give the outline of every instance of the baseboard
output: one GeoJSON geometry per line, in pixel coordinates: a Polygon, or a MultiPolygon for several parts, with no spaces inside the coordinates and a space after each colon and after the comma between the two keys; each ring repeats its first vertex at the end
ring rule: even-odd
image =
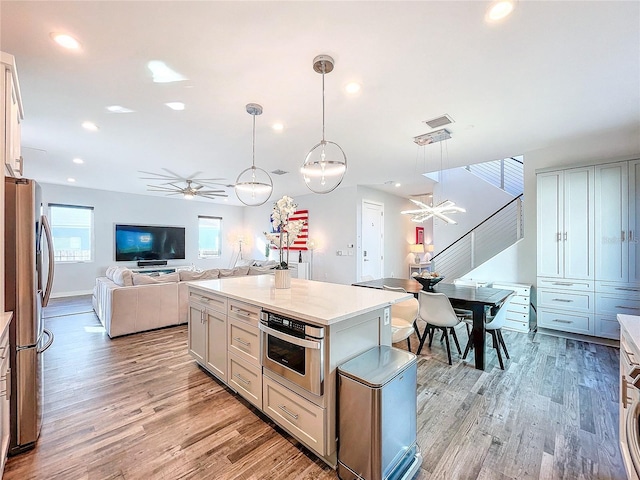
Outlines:
{"type": "Polygon", "coordinates": [[[592,336],[560,331],[546,328],[538,327],[537,329],[537,333],[542,334],[563,338],[585,342],[608,346],[612,347],[619,348],[619,341],[617,340],[592,336]]]}
{"type": "Polygon", "coordinates": [[[51,298],[62,298],[87,295],[92,295],[93,291],[91,290],[87,290],[85,291],[65,292],[53,294],[52,293],[51,298]]]}

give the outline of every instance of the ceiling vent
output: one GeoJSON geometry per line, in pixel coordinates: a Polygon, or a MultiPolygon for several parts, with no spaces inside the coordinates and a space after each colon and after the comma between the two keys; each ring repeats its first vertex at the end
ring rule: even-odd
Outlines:
{"type": "Polygon", "coordinates": [[[450,132],[446,129],[441,129],[433,132],[428,133],[415,137],[414,138],[414,142],[419,145],[422,146],[442,141],[451,138],[450,132]]]}
{"type": "Polygon", "coordinates": [[[283,175],[289,173],[289,172],[279,169],[277,169],[273,171],[270,173],[277,175],[283,175]]]}
{"type": "Polygon", "coordinates": [[[448,115],[446,114],[430,120],[424,121],[429,127],[434,128],[438,128],[452,123],[455,121],[448,115]]]}

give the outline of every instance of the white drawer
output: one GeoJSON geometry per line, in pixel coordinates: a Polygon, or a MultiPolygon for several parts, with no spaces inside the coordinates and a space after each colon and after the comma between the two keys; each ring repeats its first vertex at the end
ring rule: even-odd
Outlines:
{"type": "Polygon", "coordinates": [[[493,283],[491,288],[499,289],[512,290],[519,296],[523,296],[528,297],[530,296],[530,289],[531,289],[530,285],[519,284],[503,283],[497,282],[493,283]]]}
{"type": "Polygon", "coordinates": [[[598,294],[596,301],[596,310],[598,314],[614,316],[619,313],[623,314],[640,316],[640,297],[630,298],[620,297],[616,295],[604,294],[598,294]]]}
{"type": "Polygon", "coordinates": [[[594,335],[595,331],[593,317],[592,315],[582,314],[570,314],[566,312],[561,312],[539,308],[538,313],[538,326],[540,327],[589,335],[594,335]]]}
{"type": "Polygon", "coordinates": [[[640,297],[640,286],[631,284],[610,282],[602,281],[596,281],[596,292],[602,293],[613,294],[620,297],[625,297],[636,298],[640,297]]]}
{"type": "Polygon", "coordinates": [[[515,312],[507,311],[506,316],[506,320],[508,321],[528,323],[529,321],[529,315],[527,314],[523,314],[515,312]]]}
{"type": "Polygon", "coordinates": [[[207,293],[205,294],[197,291],[189,290],[189,303],[196,303],[211,309],[218,311],[222,313],[226,313],[227,309],[227,298],[225,297],[207,293]]]}
{"type": "Polygon", "coordinates": [[[239,393],[243,397],[258,408],[262,410],[262,369],[260,366],[252,365],[246,362],[232,353],[228,357],[229,382],[230,387],[239,393]]]}
{"type": "Polygon", "coordinates": [[[261,309],[255,306],[233,300],[230,300],[228,306],[228,315],[229,319],[234,318],[240,320],[256,327],[258,326],[261,309]]]}
{"type": "Polygon", "coordinates": [[[529,311],[529,304],[518,304],[514,303],[510,300],[506,306],[507,310],[507,316],[510,313],[527,315],[528,317],[529,311]]]}
{"type": "Polygon", "coordinates": [[[594,294],[589,292],[568,292],[556,290],[546,290],[542,289],[538,291],[538,306],[542,307],[565,310],[569,310],[573,312],[585,312],[587,313],[594,312],[594,294]]]}
{"type": "Polygon", "coordinates": [[[511,297],[510,296],[509,303],[510,303],[518,305],[524,305],[529,308],[530,301],[530,297],[528,296],[515,295],[511,297]]]}
{"type": "Polygon", "coordinates": [[[537,278],[537,285],[538,289],[544,289],[542,288],[553,289],[567,290],[588,291],[586,292],[594,291],[594,282],[589,280],[581,280],[559,279],[540,277],[537,278]]]}
{"type": "Polygon", "coordinates": [[[507,318],[506,319],[503,328],[509,330],[527,333],[529,332],[529,322],[519,321],[507,318]]]}
{"type": "Polygon", "coordinates": [[[620,325],[615,316],[601,316],[599,315],[595,317],[595,336],[613,339],[619,340],[620,336],[620,325]]]}
{"type": "Polygon", "coordinates": [[[240,320],[230,318],[228,324],[228,350],[248,362],[256,365],[260,365],[260,338],[259,329],[240,320]]]}
{"type": "Polygon", "coordinates": [[[325,455],[324,440],[324,410],[311,402],[284,387],[268,377],[263,376],[263,396],[264,412],[287,431],[321,456],[325,455]]]}

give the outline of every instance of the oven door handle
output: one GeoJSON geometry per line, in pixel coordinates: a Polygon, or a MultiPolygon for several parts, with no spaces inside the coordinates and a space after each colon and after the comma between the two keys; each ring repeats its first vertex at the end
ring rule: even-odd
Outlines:
{"type": "Polygon", "coordinates": [[[321,349],[321,344],[320,342],[303,339],[297,337],[291,336],[269,327],[261,323],[260,322],[259,328],[262,332],[280,339],[287,342],[304,348],[315,349],[321,349]]]}

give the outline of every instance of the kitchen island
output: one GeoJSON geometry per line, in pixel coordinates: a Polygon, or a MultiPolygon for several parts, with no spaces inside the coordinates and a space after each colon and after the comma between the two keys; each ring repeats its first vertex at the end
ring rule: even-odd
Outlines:
{"type": "Polygon", "coordinates": [[[273,275],[245,276],[189,283],[189,353],[204,368],[252,404],[333,467],[337,466],[336,420],[337,366],[376,345],[391,345],[390,304],[412,297],[407,294],[292,278],[290,289],[275,289],[273,275]]]}

